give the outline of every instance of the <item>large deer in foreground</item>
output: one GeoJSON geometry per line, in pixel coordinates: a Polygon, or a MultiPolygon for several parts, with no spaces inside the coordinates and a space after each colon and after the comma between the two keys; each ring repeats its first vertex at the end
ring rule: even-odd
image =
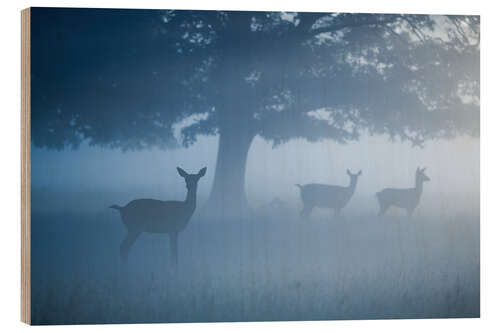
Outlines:
{"type": "Polygon", "coordinates": [[[423,184],[426,181],[430,181],[430,178],[425,173],[425,168],[417,168],[415,176],[415,187],[413,188],[402,189],[388,188],[376,193],[380,208],[379,215],[380,216],[384,215],[387,210],[390,206],[395,206],[401,208],[406,209],[408,216],[411,216],[419,202],[422,194],[423,184]]]}
{"type": "Polygon", "coordinates": [[[342,210],[347,204],[353,196],[357,184],[358,178],[362,173],[361,169],[358,173],[354,174],[347,168],[347,173],[350,178],[350,183],[348,187],[334,185],[316,184],[309,184],[305,185],[295,184],[300,190],[301,198],[303,202],[303,209],[301,212],[301,217],[308,217],[314,207],[334,208],[336,216],[340,214],[342,210]]]}
{"type": "Polygon", "coordinates": [[[185,179],[187,190],[187,195],[185,201],[165,201],[150,199],[137,199],[130,202],[125,206],[112,205],[110,208],[118,210],[120,213],[122,221],[127,229],[127,233],[125,238],[120,245],[120,254],[122,261],[126,262],[128,259],[129,250],[142,232],[162,234],[169,234],[170,238],[171,253],[174,266],[177,266],[178,250],[178,234],[185,229],[196,208],[196,196],[198,180],[206,174],[206,167],[202,169],[196,174],[189,174],[179,167],[177,167],[178,174],[185,179]]]}

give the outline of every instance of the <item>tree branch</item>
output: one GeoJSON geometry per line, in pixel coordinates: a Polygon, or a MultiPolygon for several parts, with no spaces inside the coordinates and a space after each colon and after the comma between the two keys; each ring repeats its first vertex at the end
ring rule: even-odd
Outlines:
{"type": "Polygon", "coordinates": [[[398,15],[388,15],[391,17],[380,19],[379,15],[371,17],[370,19],[365,19],[357,21],[346,22],[342,22],[324,27],[318,28],[311,31],[311,35],[308,37],[312,37],[322,33],[329,32],[333,32],[345,29],[346,28],[352,28],[365,26],[378,25],[385,25],[396,22],[402,16],[398,15]]]}
{"type": "Polygon", "coordinates": [[[309,32],[312,28],[313,25],[320,19],[329,14],[325,13],[299,13],[299,18],[300,22],[298,26],[298,29],[303,32],[309,32]]]}

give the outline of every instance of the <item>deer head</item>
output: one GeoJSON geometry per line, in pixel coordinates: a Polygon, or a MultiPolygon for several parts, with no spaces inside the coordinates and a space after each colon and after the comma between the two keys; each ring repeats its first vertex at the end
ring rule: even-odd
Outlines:
{"type": "Polygon", "coordinates": [[[361,170],[357,173],[353,174],[348,168],[347,170],[347,174],[348,174],[350,178],[350,182],[351,186],[355,186],[357,182],[358,177],[362,174],[362,170],[361,170]]]}
{"type": "Polygon", "coordinates": [[[430,179],[425,173],[426,168],[421,168],[417,167],[416,174],[416,183],[422,183],[426,181],[430,181],[430,179]]]}
{"type": "Polygon", "coordinates": [[[180,176],[184,178],[188,191],[196,190],[199,179],[205,175],[207,168],[205,167],[200,170],[197,174],[189,174],[181,168],[177,166],[177,170],[180,176]]]}

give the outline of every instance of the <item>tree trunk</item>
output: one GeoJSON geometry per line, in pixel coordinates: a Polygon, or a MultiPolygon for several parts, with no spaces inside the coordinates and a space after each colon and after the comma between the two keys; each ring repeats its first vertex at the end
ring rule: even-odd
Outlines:
{"type": "Polygon", "coordinates": [[[215,175],[210,196],[206,207],[212,212],[219,216],[231,217],[239,215],[243,212],[247,211],[248,205],[245,190],[245,175],[248,151],[255,135],[248,130],[237,125],[236,128],[220,130],[217,158],[216,164],[215,175]]]}

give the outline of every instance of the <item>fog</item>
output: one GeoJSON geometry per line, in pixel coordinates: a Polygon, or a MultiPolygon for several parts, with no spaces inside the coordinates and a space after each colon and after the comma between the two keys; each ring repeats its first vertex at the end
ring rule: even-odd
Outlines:
{"type": "Polygon", "coordinates": [[[207,213],[231,205],[230,198],[219,207],[205,207],[211,185],[218,137],[202,137],[189,149],[126,152],[84,146],[80,150],[48,151],[34,148],[32,152],[32,310],[34,323],[91,323],[265,320],[474,317],[479,315],[479,140],[464,137],[450,141],[430,141],[423,150],[404,143],[389,142],[383,137],[367,137],[345,146],[326,141],[312,143],[296,140],[275,148],[260,138],[255,139],[249,153],[246,177],[248,199],[252,210],[245,215],[222,221],[207,213]],[[111,204],[124,205],[132,199],[147,198],[184,200],[186,191],[184,182],[174,169],[178,165],[193,174],[203,166],[208,166],[207,175],[199,181],[199,204],[194,216],[179,238],[179,269],[173,269],[170,260],[169,238],[165,235],[142,234],[132,248],[128,264],[120,263],[118,252],[126,231],[116,211],[106,208],[111,204]],[[302,207],[296,183],[349,184],[346,169],[363,170],[354,195],[341,216],[336,216],[328,209],[315,209],[308,220],[298,217],[302,207]],[[422,197],[413,217],[407,217],[404,211],[392,208],[384,217],[376,217],[378,208],[374,193],[385,187],[413,187],[416,166],[426,167],[430,181],[424,184],[422,197]],[[283,202],[277,206],[269,203],[276,197],[283,202]]]}
{"type": "MultiPolygon", "coordinates": [[[[351,203],[346,209],[356,211],[371,209],[371,204],[376,204],[373,194],[386,187],[408,188],[414,186],[414,176],[416,167],[426,167],[431,181],[426,183],[422,200],[436,196],[442,197],[436,204],[441,204],[440,209],[447,209],[447,205],[452,205],[455,196],[474,201],[479,198],[479,140],[467,137],[450,140],[436,140],[427,142],[423,148],[412,147],[411,143],[388,140],[385,136],[366,136],[355,142],[340,144],[326,140],[314,144],[298,138],[276,148],[259,137],[255,138],[249,151],[245,180],[247,196],[251,206],[257,208],[277,198],[293,206],[300,205],[299,193],[294,184],[320,183],[347,186],[349,181],[346,170],[364,170],[351,203]]],[[[202,167],[207,166],[207,174],[199,184],[198,194],[200,206],[206,201],[212,185],[217,153],[217,136],[201,137],[192,147],[169,150],[154,149],[143,151],[127,152],[84,145],[78,150],[49,151],[32,147],[33,168],[32,173],[32,187],[35,192],[40,189],[73,193],[92,192],[116,192],[121,200],[129,201],[142,196],[165,200],[170,199],[183,200],[186,192],[183,180],[174,169],[178,166],[195,173],[202,167]]],[[[109,206],[110,202],[96,202],[84,209],[96,210],[109,206]]],[[[44,202],[40,209],[51,207],[56,203],[44,202]]],[[[65,205],[64,209],[83,209],[80,205],[70,206],[65,205]]]]}
{"type": "Polygon", "coordinates": [[[31,8],[30,60],[31,182],[31,284],[32,324],[349,319],[479,317],[479,164],[480,16],[265,12],[31,8]]]}

